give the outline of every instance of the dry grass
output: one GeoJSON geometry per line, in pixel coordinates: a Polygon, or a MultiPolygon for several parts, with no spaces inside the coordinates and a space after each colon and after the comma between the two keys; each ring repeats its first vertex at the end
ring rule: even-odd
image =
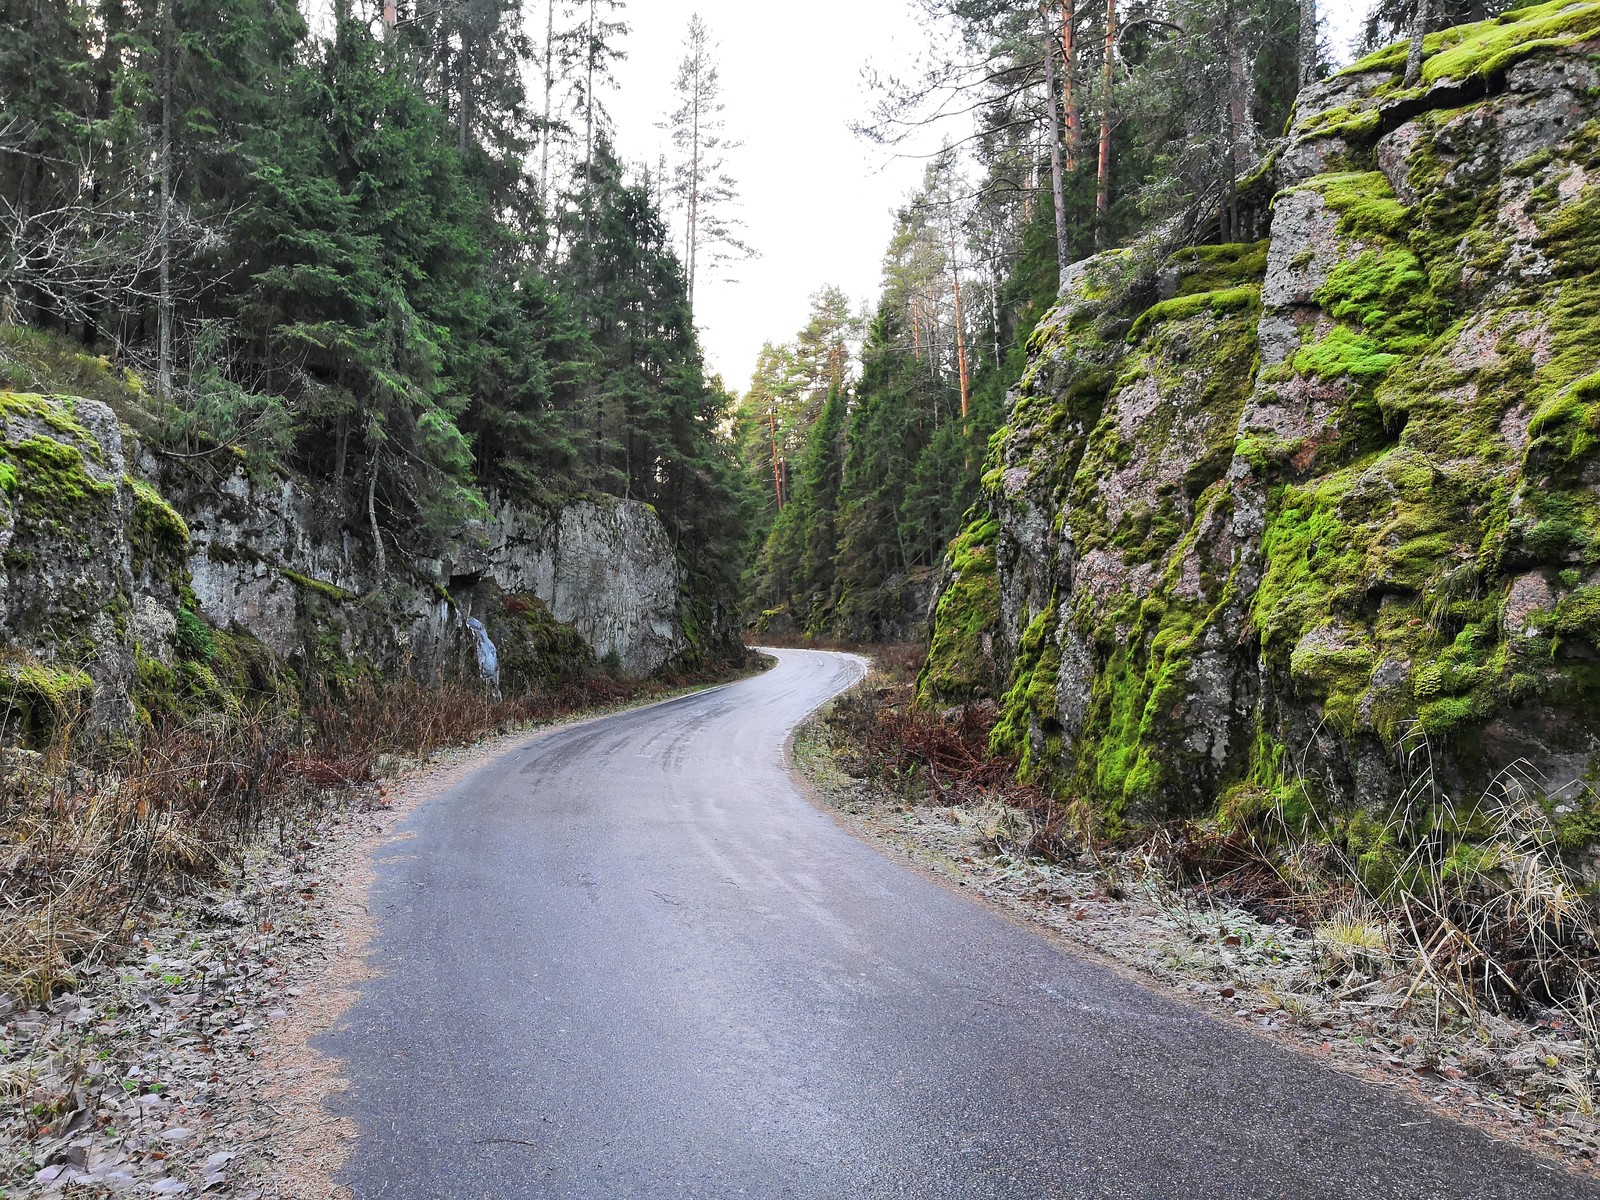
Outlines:
{"type": "Polygon", "coordinates": [[[266,837],[292,847],[328,805],[364,795],[376,799],[375,780],[390,762],[477,740],[484,735],[651,696],[718,677],[709,671],[704,677],[675,676],[643,682],[597,677],[574,680],[546,693],[501,698],[469,683],[427,686],[412,680],[366,681],[303,703],[299,711],[274,707],[153,729],[135,747],[90,753],[66,725],[45,753],[11,749],[0,758],[0,990],[34,1003],[75,985],[75,970],[121,950],[155,903],[191,893],[223,876],[250,842],[266,837]]]}

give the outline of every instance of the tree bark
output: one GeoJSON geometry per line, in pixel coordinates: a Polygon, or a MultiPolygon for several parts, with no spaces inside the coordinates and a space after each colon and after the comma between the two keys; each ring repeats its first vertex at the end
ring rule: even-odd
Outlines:
{"type": "Polygon", "coordinates": [[[1418,0],[1413,18],[1404,79],[1405,86],[1413,86],[1420,82],[1424,56],[1424,39],[1427,33],[1430,20],[1430,0],[1418,0]]]}
{"type": "Polygon", "coordinates": [[[782,470],[778,439],[775,401],[769,408],[769,424],[771,443],[776,507],[778,512],[782,511],[784,504],[782,470]]]}
{"type": "Polygon", "coordinates": [[[463,30],[462,42],[458,55],[458,154],[465,156],[469,145],[472,100],[471,91],[471,70],[468,38],[463,30]]]}
{"type": "Polygon", "coordinates": [[[1059,101],[1054,78],[1055,39],[1050,28],[1050,9],[1046,0],[1041,1],[1040,12],[1044,25],[1043,53],[1049,126],[1052,198],[1054,206],[1054,225],[1058,279],[1065,274],[1068,263],[1068,252],[1064,197],[1062,135],[1060,124],[1059,101]]]}
{"type": "Polygon", "coordinates": [[[1074,0],[1061,0],[1061,45],[1063,72],[1061,91],[1064,117],[1065,167],[1069,173],[1077,168],[1080,148],[1080,117],[1075,86],[1076,42],[1076,16],[1074,0]]]}
{"type": "Polygon", "coordinates": [[[595,32],[596,0],[589,0],[586,49],[585,136],[585,157],[584,168],[585,190],[584,201],[586,242],[592,242],[593,200],[593,168],[594,101],[593,94],[595,59],[595,32]]]}
{"type": "Polygon", "coordinates": [[[385,548],[381,531],[376,515],[375,504],[375,488],[377,472],[377,457],[375,452],[370,466],[366,496],[366,506],[370,529],[373,539],[376,569],[378,580],[377,586],[381,586],[382,577],[386,574],[387,569],[385,548]]]}
{"type": "Polygon", "coordinates": [[[1298,88],[1303,90],[1315,81],[1318,64],[1317,44],[1318,40],[1318,17],[1316,0],[1299,0],[1299,73],[1298,88]]]}
{"type": "Polygon", "coordinates": [[[960,395],[960,408],[964,433],[967,429],[969,406],[969,371],[965,340],[961,286],[955,229],[955,215],[953,211],[949,215],[950,223],[947,230],[952,275],[954,307],[954,321],[960,395]]]}
{"type": "MultiPolygon", "coordinates": [[[[1098,153],[1096,211],[1102,222],[1108,212],[1110,191],[1111,143],[1116,25],[1117,15],[1116,0],[1107,0],[1107,9],[1103,63],[1102,98],[1098,153]]],[[[1098,232],[1102,239],[1104,234],[1103,226],[1098,232]]]]}
{"type": "Polygon", "coordinates": [[[1255,136],[1249,93],[1250,81],[1238,22],[1233,17],[1232,5],[1224,25],[1224,35],[1229,85],[1228,89],[1229,149],[1232,170],[1235,178],[1246,174],[1251,167],[1255,136]]]}
{"type": "Polygon", "coordinates": [[[696,59],[692,84],[693,93],[691,105],[692,111],[690,188],[688,199],[687,228],[688,253],[687,274],[688,301],[691,315],[694,307],[700,190],[701,150],[700,115],[701,86],[700,81],[701,65],[698,59],[699,49],[695,48],[696,59]]]}

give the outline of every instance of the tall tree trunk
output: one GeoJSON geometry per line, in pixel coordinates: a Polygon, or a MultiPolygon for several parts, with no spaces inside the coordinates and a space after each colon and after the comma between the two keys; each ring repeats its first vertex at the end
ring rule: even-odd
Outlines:
{"type": "Polygon", "coordinates": [[[1318,64],[1318,17],[1316,0],[1299,0],[1299,13],[1298,86],[1301,91],[1315,81],[1318,64]]]}
{"type": "Polygon", "coordinates": [[[593,198],[593,167],[594,101],[593,92],[596,48],[594,39],[595,35],[596,0],[589,0],[586,49],[585,142],[584,178],[585,182],[584,210],[585,218],[585,242],[592,244],[593,198]]]}
{"type": "Polygon", "coordinates": [[[1000,369],[1002,364],[1000,312],[998,298],[999,289],[998,285],[1001,275],[998,247],[991,243],[991,269],[989,285],[987,289],[990,302],[993,360],[996,371],[1000,369]]]}
{"type": "Polygon", "coordinates": [[[1413,86],[1420,82],[1424,57],[1424,39],[1428,31],[1431,16],[1430,9],[1430,0],[1418,0],[1413,17],[1404,80],[1405,86],[1413,86]]]}
{"type": "Polygon", "coordinates": [[[468,151],[472,102],[469,45],[468,39],[464,31],[458,57],[458,154],[464,156],[468,151]]]}
{"type": "Polygon", "coordinates": [[[954,320],[960,394],[960,408],[964,431],[968,420],[969,400],[969,373],[964,331],[961,285],[955,233],[955,219],[952,211],[947,231],[951,260],[954,307],[954,320]]]}
{"type": "Polygon", "coordinates": [[[1227,18],[1224,22],[1224,37],[1228,76],[1228,111],[1231,167],[1235,177],[1245,175],[1252,166],[1255,137],[1254,123],[1250,105],[1250,76],[1245,59],[1245,51],[1238,22],[1233,16],[1233,6],[1229,4],[1227,18]]]}
{"type": "Polygon", "coordinates": [[[1041,0],[1040,12],[1044,25],[1043,53],[1049,126],[1052,195],[1054,206],[1054,224],[1058,270],[1058,279],[1064,275],[1068,264],[1068,253],[1064,196],[1062,142],[1054,68],[1056,41],[1050,28],[1050,8],[1047,0],[1041,0]]]}
{"type": "Polygon", "coordinates": [[[1255,140],[1253,123],[1248,94],[1249,82],[1239,24],[1234,15],[1233,5],[1229,4],[1225,10],[1223,25],[1224,51],[1228,76],[1227,111],[1228,171],[1225,221],[1229,240],[1242,240],[1237,199],[1237,180],[1250,171],[1255,140]]]}
{"type": "Polygon", "coordinates": [[[157,390],[162,401],[170,400],[173,382],[173,302],[171,286],[172,147],[172,27],[173,21],[172,0],[166,0],[162,9],[162,124],[159,172],[160,210],[158,230],[159,250],[158,353],[157,390]]]}
{"type": "Polygon", "coordinates": [[[1096,211],[1101,220],[1101,228],[1097,230],[1097,242],[1104,237],[1103,221],[1109,210],[1111,155],[1111,144],[1115,46],[1117,13],[1116,0],[1107,0],[1107,9],[1103,61],[1102,98],[1098,153],[1096,211]]]}
{"type": "Polygon", "coordinates": [[[1061,33],[1060,37],[1063,69],[1061,92],[1064,116],[1065,165],[1068,172],[1076,170],[1081,143],[1080,116],[1075,85],[1076,47],[1076,23],[1075,0],[1061,0],[1061,33]]]}
{"type": "Polygon", "coordinates": [[[775,401],[769,408],[769,425],[771,442],[776,508],[780,513],[784,506],[783,481],[777,427],[775,401]]]}

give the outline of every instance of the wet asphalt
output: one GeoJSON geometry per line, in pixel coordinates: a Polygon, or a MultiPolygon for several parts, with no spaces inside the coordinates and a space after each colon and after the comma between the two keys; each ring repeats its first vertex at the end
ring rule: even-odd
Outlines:
{"type": "Polygon", "coordinates": [[[322,1049],[345,1059],[349,1090],[334,1103],[361,1131],[343,1178],[358,1198],[805,1198],[899,1197],[1016,1200],[1347,1198],[1543,1200],[1600,1196],[1599,1187],[1134,984],[862,844],[805,800],[781,764],[784,738],[807,712],[860,677],[860,660],[822,652],[778,651],[778,668],[727,687],[533,736],[412,816],[414,839],[391,846],[374,893],[376,977],[322,1049]]]}

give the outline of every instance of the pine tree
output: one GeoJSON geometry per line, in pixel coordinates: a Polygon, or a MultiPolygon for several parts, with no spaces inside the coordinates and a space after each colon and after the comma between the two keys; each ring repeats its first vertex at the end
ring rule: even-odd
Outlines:
{"type": "Polygon", "coordinates": [[[737,189],[726,169],[726,152],[740,145],[725,138],[720,82],[710,31],[697,14],[692,15],[685,38],[685,50],[673,88],[678,105],[661,127],[667,129],[677,158],[671,170],[670,192],[681,204],[685,215],[684,254],[689,299],[692,309],[700,265],[717,266],[753,253],[736,235],[737,224],[729,210],[737,201],[737,189]]]}

